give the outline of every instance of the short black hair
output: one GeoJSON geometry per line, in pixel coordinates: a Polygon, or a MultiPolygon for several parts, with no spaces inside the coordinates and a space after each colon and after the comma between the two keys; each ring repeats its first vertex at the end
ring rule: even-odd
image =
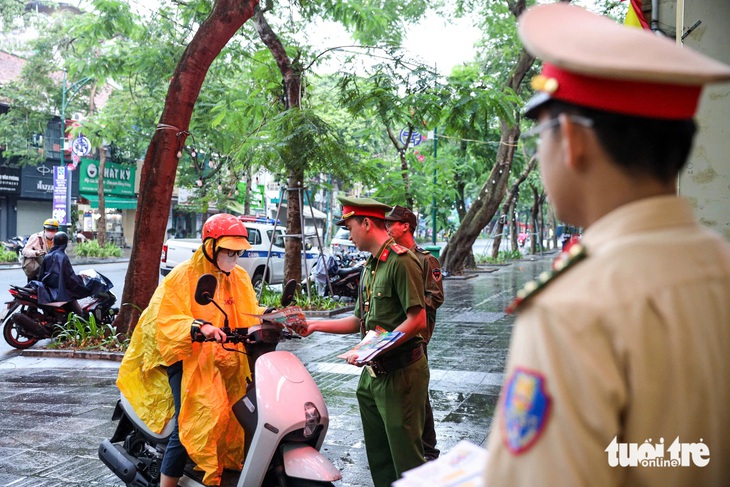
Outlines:
{"type": "Polygon", "coordinates": [[[631,174],[642,176],[647,175],[663,182],[668,182],[676,178],[686,163],[691,150],[697,124],[691,119],[668,120],[626,115],[589,108],[557,100],[551,100],[544,105],[552,117],[556,117],[561,113],[574,114],[589,118],[594,122],[593,128],[602,147],[617,165],[631,174]]]}

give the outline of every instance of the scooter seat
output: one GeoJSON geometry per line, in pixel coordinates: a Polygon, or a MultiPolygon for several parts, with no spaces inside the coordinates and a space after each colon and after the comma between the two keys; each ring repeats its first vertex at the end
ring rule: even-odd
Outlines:
{"type": "Polygon", "coordinates": [[[147,426],[136,413],[130,403],[123,394],[120,394],[120,402],[125,413],[142,434],[148,437],[151,441],[158,442],[165,442],[171,435],[175,425],[176,419],[173,419],[168,422],[162,432],[156,433],[151,430],[147,426]]]}

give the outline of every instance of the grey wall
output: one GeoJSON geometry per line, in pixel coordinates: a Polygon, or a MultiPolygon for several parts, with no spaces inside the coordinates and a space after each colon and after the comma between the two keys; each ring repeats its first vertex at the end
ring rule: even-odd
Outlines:
{"type": "MultiPolygon", "coordinates": [[[[730,241],[730,82],[708,86],[704,90],[696,120],[700,130],[687,166],[679,181],[679,194],[689,199],[695,207],[696,215],[703,224],[717,231],[730,241]]],[[[685,38],[684,45],[730,65],[730,0],[685,0],[683,14],[684,32],[699,20],[702,24],[685,38]]],[[[678,1],[660,2],[659,11],[660,26],[673,26],[677,24],[676,16],[678,1]]]]}

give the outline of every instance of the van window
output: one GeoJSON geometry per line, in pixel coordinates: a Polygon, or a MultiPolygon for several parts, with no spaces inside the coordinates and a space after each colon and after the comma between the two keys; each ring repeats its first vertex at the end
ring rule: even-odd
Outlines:
{"type": "Polygon", "coordinates": [[[275,237],[272,237],[273,233],[273,230],[267,230],[267,235],[271,241],[272,240],[273,240],[273,244],[274,246],[283,248],[285,245],[283,234],[283,230],[277,230],[276,235],[275,237]]]}
{"type": "Polygon", "coordinates": [[[248,234],[248,238],[249,242],[252,246],[255,245],[260,245],[262,242],[261,236],[258,230],[256,229],[251,228],[247,228],[248,234]]]}

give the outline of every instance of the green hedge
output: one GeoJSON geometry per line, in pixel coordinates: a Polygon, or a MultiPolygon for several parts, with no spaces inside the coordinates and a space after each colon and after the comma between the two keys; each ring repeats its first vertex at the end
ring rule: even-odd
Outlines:
{"type": "Polygon", "coordinates": [[[89,240],[87,241],[76,244],[75,251],[76,256],[83,257],[122,257],[122,250],[112,242],[107,242],[104,248],[100,246],[97,240],[89,240]]]}

